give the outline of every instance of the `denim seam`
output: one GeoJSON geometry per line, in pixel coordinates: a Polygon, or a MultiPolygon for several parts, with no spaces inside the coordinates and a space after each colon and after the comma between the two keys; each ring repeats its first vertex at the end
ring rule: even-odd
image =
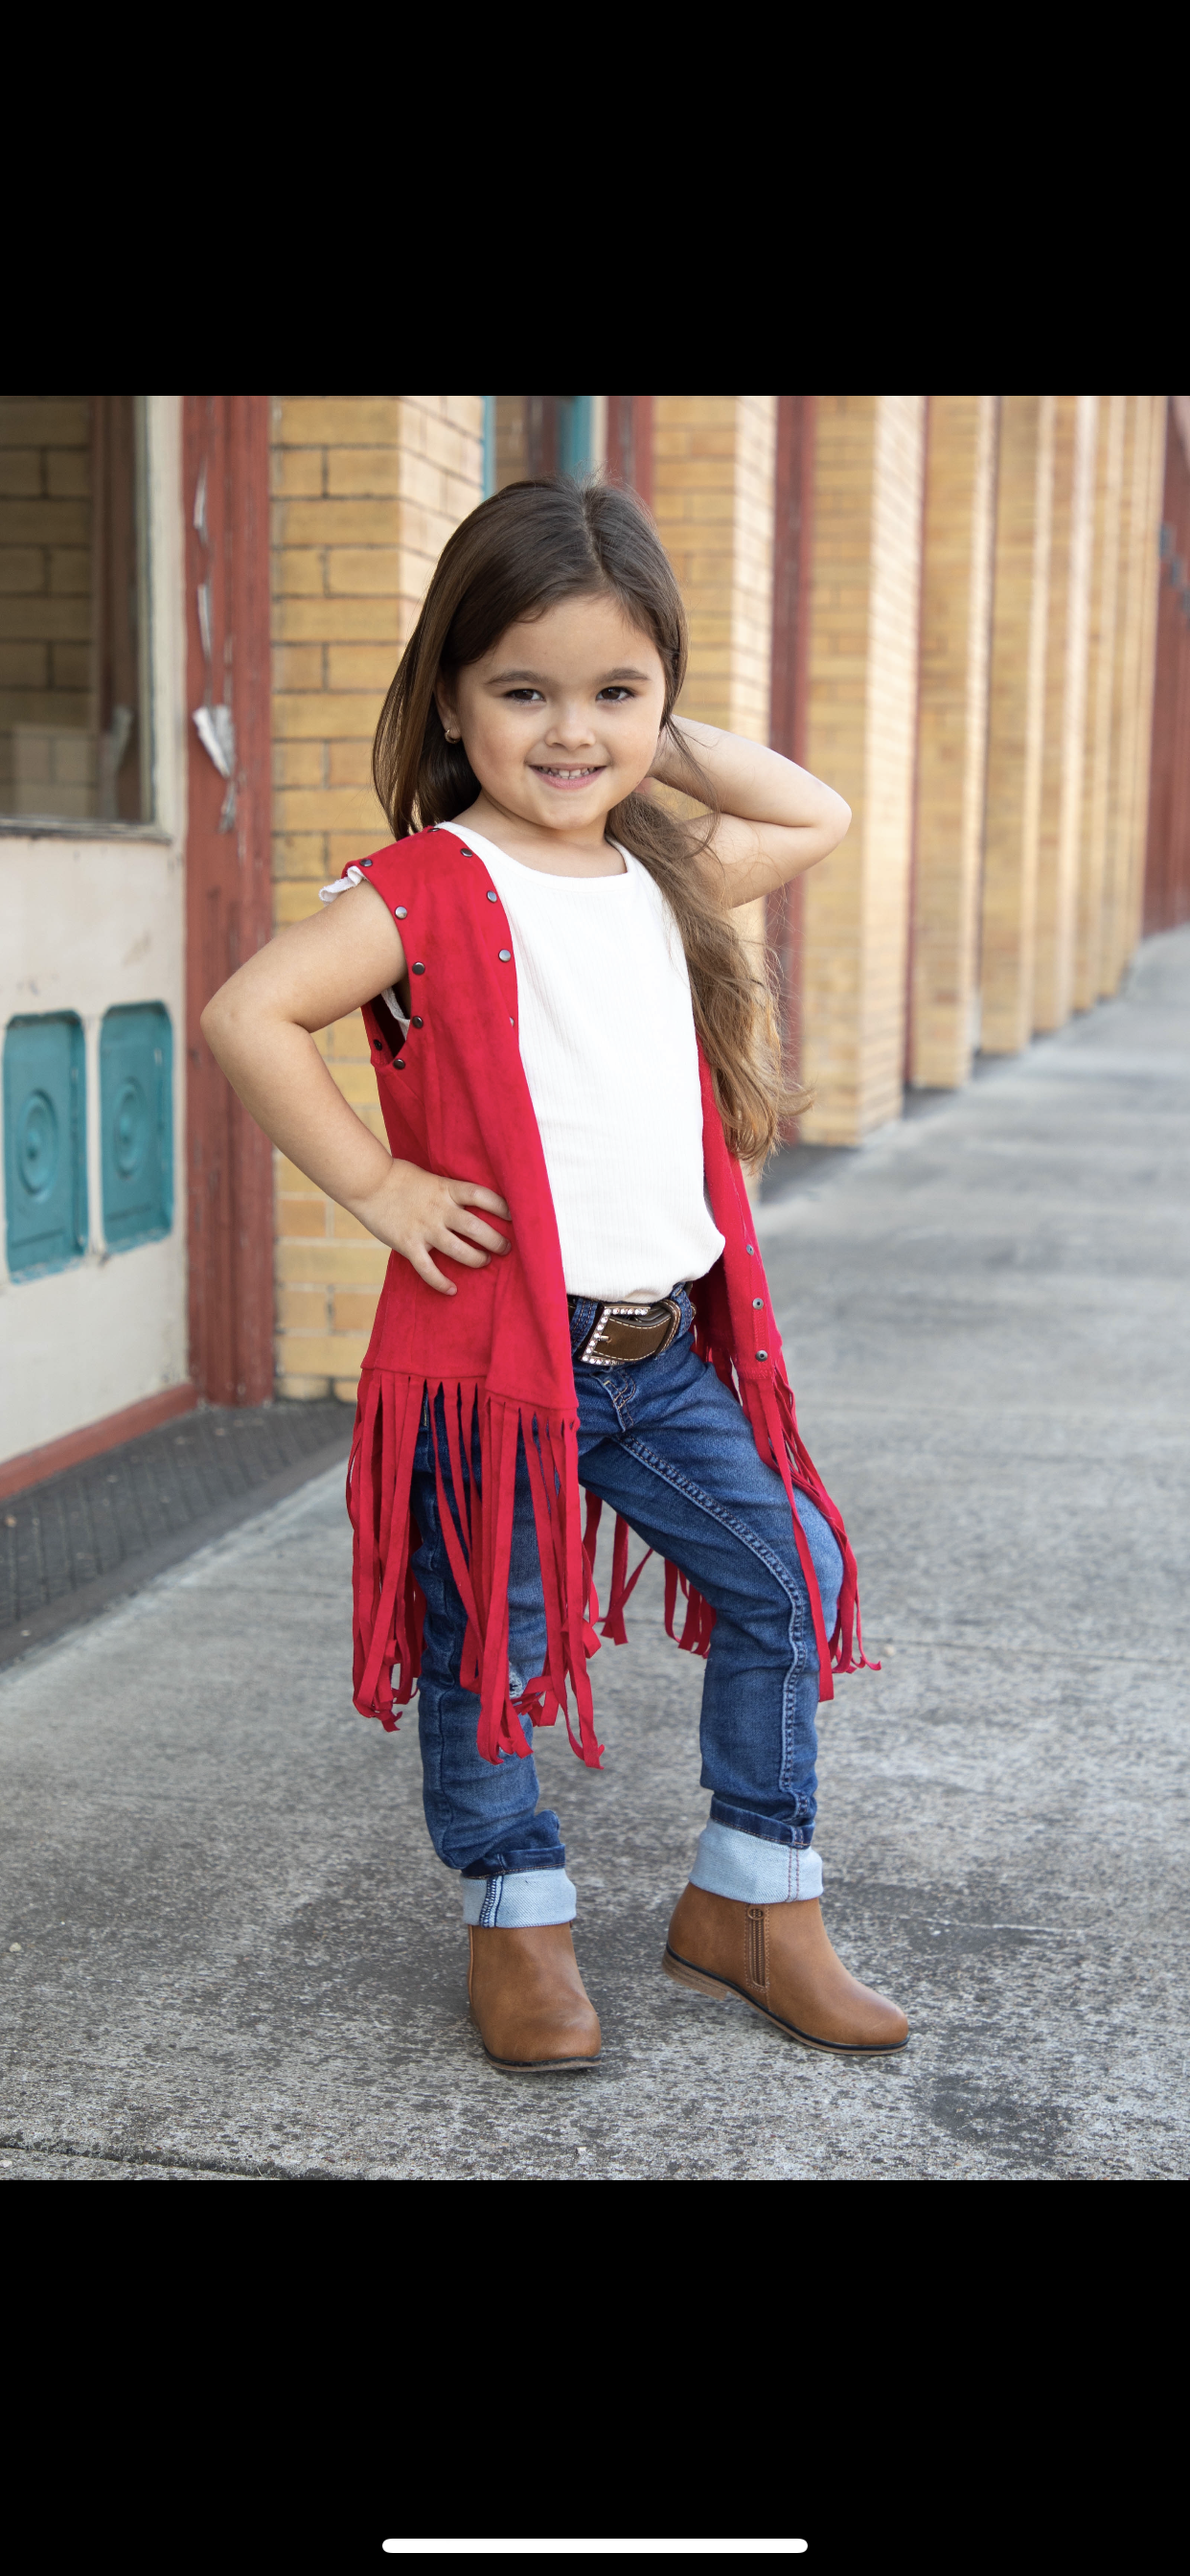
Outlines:
{"type": "Polygon", "coordinates": [[[629,1437],[622,1445],[634,1458],[736,1536],[775,1577],[790,1600],[789,1640],[793,1656],[784,1676],[782,1696],[782,1757],[778,1786],[783,1792],[791,1788],[795,1765],[793,1703],[799,1675],[809,1667],[804,1649],[806,1604],[778,1560],[756,1534],[678,1469],[672,1469],[638,1437],[629,1437]]]}
{"type": "Polygon", "coordinates": [[[755,1822],[740,1821],[749,1813],[716,1792],[712,1794],[709,1820],[720,1824],[730,1831],[753,1834],[755,1839],[763,1841],[771,1848],[807,1852],[812,1848],[815,1827],[798,1824],[782,1827],[770,1834],[756,1830],[755,1822]]]}

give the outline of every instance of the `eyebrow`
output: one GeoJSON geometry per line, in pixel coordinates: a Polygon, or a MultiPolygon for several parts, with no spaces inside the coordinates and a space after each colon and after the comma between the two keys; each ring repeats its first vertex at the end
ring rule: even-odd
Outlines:
{"type": "MultiPolygon", "coordinates": [[[[487,685],[494,686],[526,683],[541,687],[549,685],[542,675],[531,670],[513,669],[493,674],[487,685]]],[[[649,677],[647,673],[633,666],[621,666],[602,675],[597,685],[603,686],[618,682],[635,681],[647,685],[649,677]]]]}

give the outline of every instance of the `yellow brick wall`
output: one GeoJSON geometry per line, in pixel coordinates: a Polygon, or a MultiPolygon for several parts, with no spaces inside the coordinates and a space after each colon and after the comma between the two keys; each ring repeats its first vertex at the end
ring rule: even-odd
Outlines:
{"type": "Polygon", "coordinates": [[[1142,617],[1137,752],[1134,770],[1134,806],[1130,893],[1125,947],[1129,955],[1141,933],[1147,840],[1157,635],[1157,614],[1160,571],[1159,543],[1164,501],[1165,455],[1168,404],[1166,396],[1150,396],[1150,464],[1143,545],[1145,566],[1142,617]]]}
{"type": "Polygon", "coordinates": [[[680,585],[690,625],[690,663],[681,707],[692,717],[762,741],[767,739],[770,685],[776,397],[658,395],[654,398],[653,513],[680,585]]]}
{"type": "Polygon", "coordinates": [[[848,840],[807,882],[803,962],[805,1077],[818,1094],[801,1127],[808,1142],[853,1143],[900,1112],[904,1053],[906,948],[915,753],[925,405],[921,396],[818,397],[807,712],[807,764],[848,798],[854,817],[848,840]]]}
{"type": "Polygon", "coordinates": [[[1038,846],[1041,796],[1055,402],[1054,396],[1005,396],[1002,402],[991,658],[987,799],[981,934],[981,1046],[990,1053],[1013,1052],[1026,1045],[1031,1034],[1038,846]]]}
{"type": "Polygon", "coordinates": [[[495,428],[495,488],[502,491],[507,485],[528,478],[528,445],[526,433],[525,396],[495,396],[496,423],[495,428]]]}
{"type": "Polygon", "coordinates": [[[1148,446],[1147,398],[1130,394],[1126,400],[1123,455],[1109,781],[1103,884],[1099,931],[1097,993],[1102,998],[1115,993],[1124,961],[1134,809],[1134,763],[1141,626],[1140,553],[1147,486],[1148,446]]]}
{"type": "Polygon", "coordinates": [[[998,401],[990,396],[930,397],[923,550],[911,1076],[915,1085],[949,1087],[965,1082],[971,1067],[986,763],[989,649],[998,401]]]}
{"type": "MultiPolygon", "coordinates": [[[[273,428],[273,683],[275,916],[278,926],[316,910],[319,887],[388,838],[388,828],[370,786],[370,744],[381,705],[443,543],[482,494],[482,396],[277,397],[273,428]]],[[[277,1156],[277,1390],[294,1396],[353,1395],[387,1255],[360,1226],[277,1156]]],[[[382,1131],[361,1019],[355,1013],[318,1041],[342,1090],[379,1135],[382,1131]]]]}
{"type": "Polygon", "coordinates": [[[48,812],[85,817],[95,811],[95,723],[91,663],[91,431],[87,397],[0,397],[0,808],[9,812],[48,812]]]}
{"type": "Polygon", "coordinates": [[[1098,397],[1093,530],[1088,613],[1088,651],[1083,791],[1077,874],[1073,1008],[1083,1011],[1092,1005],[1098,994],[1100,935],[1110,787],[1117,602],[1120,561],[1120,524],[1126,396],[1098,397]]]}
{"type": "Polygon", "coordinates": [[[1038,1032],[1061,1028],[1070,1012],[1074,980],[1076,903],[1083,794],[1091,544],[1093,535],[1098,401],[1094,396],[1055,396],[1053,505],[1044,692],[1044,728],[1038,846],[1033,1025],[1038,1032]]]}
{"type": "MultiPolygon", "coordinates": [[[[758,741],[768,740],[772,641],[773,530],[776,420],[775,396],[658,396],[654,398],[653,507],[658,529],[681,587],[690,627],[690,661],[680,712],[758,741]]],[[[762,945],[766,936],[764,901],[742,907],[738,917],[747,937],[762,945]]]]}

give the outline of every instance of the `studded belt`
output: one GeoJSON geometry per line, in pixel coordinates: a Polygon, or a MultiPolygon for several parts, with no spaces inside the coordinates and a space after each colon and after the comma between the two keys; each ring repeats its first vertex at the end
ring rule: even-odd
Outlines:
{"type": "MultiPolygon", "coordinates": [[[[599,1304],[593,1323],[581,1343],[573,1350],[573,1358],[585,1365],[608,1368],[636,1363],[657,1355],[674,1341],[682,1327],[682,1312],[676,1298],[666,1298],[646,1307],[622,1303],[599,1304]]],[[[586,1301],[573,1296],[568,1299],[570,1313],[586,1301]]]]}

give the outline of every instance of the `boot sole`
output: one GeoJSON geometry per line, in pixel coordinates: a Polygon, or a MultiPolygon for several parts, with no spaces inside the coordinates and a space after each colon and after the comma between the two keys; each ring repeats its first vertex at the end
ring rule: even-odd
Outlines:
{"type": "Polygon", "coordinates": [[[600,2063],[601,2050],[590,2056],[523,2061],[503,2060],[492,2052],[483,2040],[475,2016],[471,2013],[470,2018],[487,2061],[500,2071],[512,2074],[545,2074],[568,2071],[580,2071],[600,2063]]]}
{"type": "Polygon", "coordinates": [[[908,2036],[899,2042],[841,2043],[818,2038],[789,2023],[760,2003],[742,1987],[711,1974],[680,1958],[667,1945],[662,1964],[664,1971],[674,1982],[717,2001],[738,1997],[771,2026],[804,2047],[831,2055],[855,2055],[863,2057],[898,2053],[908,2045],[908,2036]]]}
{"type": "Polygon", "coordinates": [[[517,2075],[536,2075],[570,2071],[579,2071],[598,2066],[601,2055],[564,2059],[550,2059],[535,2061],[505,2061],[494,2055],[481,2041],[481,2046],[489,2063],[499,2071],[517,2075]]]}

